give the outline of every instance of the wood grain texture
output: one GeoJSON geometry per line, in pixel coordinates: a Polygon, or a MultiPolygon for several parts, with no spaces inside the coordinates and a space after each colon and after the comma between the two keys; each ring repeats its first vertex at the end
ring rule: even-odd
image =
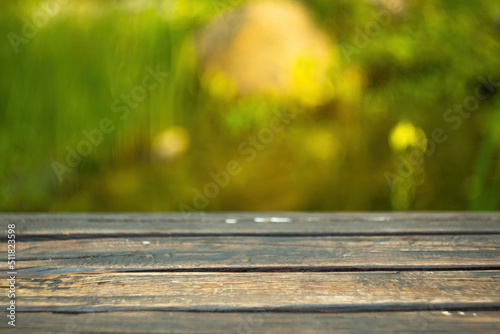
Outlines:
{"type": "Polygon", "coordinates": [[[51,311],[80,312],[126,310],[227,311],[271,310],[276,311],[348,311],[417,310],[431,307],[500,308],[500,271],[458,271],[454,272],[380,272],[348,273],[124,273],[96,274],[68,274],[31,277],[19,277],[17,289],[20,297],[16,304],[19,311],[51,311]]]}
{"type": "Polygon", "coordinates": [[[229,234],[248,235],[378,235],[405,234],[475,234],[500,233],[500,213],[370,213],[366,214],[326,213],[256,213],[182,214],[0,214],[0,222],[17,224],[17,233],[22,236],[44,236],[48,238],[87,237],[126,235],[170,236],[181,235],[225,235],[229,234]],[[286,219],[290,222],[271,222],[272,217],[286,219]],[[225,219],[237,219],[235,224],[227,224],[225,219]]]}
{"type": "Polygon", "coordinates": [[[255,236],[239,237],[145,237],[84,239],[77,239],[50,241],[19,241],[17,248],[17,269],[27,268],[66,268],[130,270],[153,269],[221,269],[234,270],[244,268],[294,268],[304,270],[308,267],[312,270],[325,267],[334,270],[348,269],[413,268],[475,268],[499,266],[500,250],[499,237],[490,235],[461,235],[425,236],[364,237],[259,237],[255,236]]]}
{"type": "MultiPolygon", "coordinates": [[[[0,224],[16,224],[16,297],[17,323],[15,332],[28,333],[321,333],[499,333],[500,327],[500,213],[375,213],[365,214],[226,213],[218,214],[0,214],[0,224]]],[[[0,289],[7,291],[6,271],[1,271],[0,289]]],[[[0,333],[8,326],[0,321],[0,333]]],[[[5,262],[7,252],[0,255],[5,262]]]]}
{"type": "MultiPolygon", "coordinates": [[[[401,334],[406,333],[419,334],[426,333],[497,334],[500,330],[500,312],[468,311],[452,311],[352,313],[220,313],[178,312],[158,312],[139,311],[135,312],[117,312],[66,314],[44,312],[20,313],[18,317],[18,324],[13,332],[30,334],[35,333],[92,333],[96,332],[109,333],[163,333],[180,334],[191,333],[216,334],[225,333],[250,334],[271,333],[275,334],[304,333],[334,333],[338,334],[393,333],[401,334]]],[[[0,322],[0,329],[5,328],[5,324],[0,322]]]]}

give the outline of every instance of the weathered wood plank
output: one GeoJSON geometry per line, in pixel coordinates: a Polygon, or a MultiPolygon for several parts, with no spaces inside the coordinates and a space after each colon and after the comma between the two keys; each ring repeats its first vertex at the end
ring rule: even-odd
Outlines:
{"type": "MultiPolygon", "coordinates": [[[[272,333],[276,334],[301,333],[334,333],[339,334],[356,333],[360,334],[369,333],[422,333],[427,332],[456,334],[486,333],[497,334],[500,330],[500,312],[466,311],[396,312],[362,313],[256,313],[208,313],[186,312],[119,312],[64,314],[54,314],[45,312],[27,313],[19,313],[15,333],[174,333],[203,333],[208,334],[231,333],[243,334],[272,333]]],[[[0,329],[5,327],[5,322],[1,322],[0,329]]]]}
{"type": "Polygon", "coordinates": [[[16,302],[18,311],[51,311],[78,312],[134,310],[195,311],[291,311],[300,312],[327,311],[331,312],[350,311],[419,310],[432,308],[455,309],[481,309],[500,310],[500,271],[459,271],[455,272],[378,272],[326,273],[130,273],[49,275],[32,277],[18,276],[16,294],[20,296],[16,302]]]}
{"type": "Polygon", "coordinates": [[[471,268],[500,267],[500,244],[497,236],[485,235],[425,236],[412,236],[368,237],[218,237],[178,237],[77,239],[52,241],[19,241],[16,245],[16,267],[20,270],[30,267],[32,272],[39,268],[63,268],[133,270],[148,269],[209,269],[224,268],[228,271],[240,268],[285,268],[302,270],[306,267],[315,268],[328,267],[332,270],[346,268],[370,269],[391,268],[403,269],[430,268],[471,268]]]}
{"type": "MultiPolygon", "coordinates": [[[[234,333],[287,332],[392,333],[430,331],[448,333],[498,333],[500,325],[500,213],[416,213],[331,214],[263,213],[239,214],[225,213],[185,216],[178,214],[0,214],[0,223],[16,223],[16,266],[18,273],[16,280],[17,332],[109,332],[234,333]]],[[[0,287],[7,288],[5,278],[0,287]]],[[[0,330],[8,326],[1,322],[0,330]]]]}
{"type": "MultiPolygon", "coordinates": [[[[4,224],[13,223],[17,224],[16,231],[20,236],[44,236],[50,238],[93,236],[111,236],[123,234],[132,235],[208,235],[227,234],[250,235],[384,235],[399,234],[475,234],[500,233],[500,213],[484,213],[469,212],[465,213],[365,213],[361,214],[329,213],[275,213],[238,213],[196,214],[33,214],[0,214],[0,221],[4,224]]],[[[6,232],[3,229],[0,233],[4,236],[6,232]]]]}

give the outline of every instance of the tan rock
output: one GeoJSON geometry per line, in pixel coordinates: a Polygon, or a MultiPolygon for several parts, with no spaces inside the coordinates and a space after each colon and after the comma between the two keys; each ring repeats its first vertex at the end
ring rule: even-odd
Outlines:
{"type": "Polygon", "coordinates": [[[333,86],[329,79],[329,72],[335,64],[336,51],[326,34],[318,28],[305,7],[295,1],[265,1],[251,2],[252,3],[225,13],[207,25],[198,35],[197,46],[204,84],[213,94],[226,97],[256,95],[269,95],[280,98],[297,100],[304,105],[315,105],[331,98],[333,94],[333,86]]]}

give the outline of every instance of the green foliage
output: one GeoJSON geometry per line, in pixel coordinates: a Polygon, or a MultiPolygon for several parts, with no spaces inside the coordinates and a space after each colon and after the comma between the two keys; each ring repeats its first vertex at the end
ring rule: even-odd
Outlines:
{"type": "Polygon", "coordinates": [[[403,209],[426,210],[500,210],[500,93],[492,94],[460,122],[445,120],[445,113],[475,94],[478,86],[481,92],[489,92],[477,77],[500,81],[500,5],[488,0],[470,1],[401,1],[406,5],[398,12],[391,12],[378,1],[303,1],[322,30],[326,31],[338,56],[330,77],[335,91],[330,101],[315,105],[305,105],[290,97],[241,96],[230,91],[231,86],[221,83],[215,96],[205,84],[196,53],[198,33],[213,17],[240,8],[246,1],[227,0],[153,1],[105,1],[90,0],[58,2],[54,1],[5,2],[0,17],[0,169],[0,211],[178,211],[181,203],[192,207],[196,189],[202,192],[213,179],[210,173],[224,170],[230,160],[238,161],[241,171],[199,210],[380,210],[403,209]],[[54,169],[54,161],[66,165],[67,147],[74,150],[86,138],[82,131],[98,130],[102,119],[110,119],[115,130],[103,134],[101,143],[92,146],[92,151],[60,179],[54,169]],[[142,84],[149,69],[158,67],[169,74],[134,107],[128,107],[127,117],[113,109],[113,102],[142,84]],[[296,116],[267,143],[260,142],[255,159],[239,147],[268,127],[276,112],[284,109],[296,116]],[[430,141],[435,128],[442,128],[448,137],[405,176],[400,173],[401,159],[408,160],[416,149],[426,154],[417,141],[430,141]],[[57,3],[57,9],[31,38],[23,35],[24,24],[47,3],[57,3]],[[360,32],[375,21],[383,9],[389,13],[390,21],[361,47],[356,42],[360,32]],[[186,129],[190,141],[178,138],[162,147],[158,137],[174,125],[186,129]],[[399,136],[409,143],[400,150],[391,147],[390,137],[402,121],[412,125],[399,136]],[[13,48],[11,32],[25,41],[13,48]],[[345,47],[354,47],[356,51],[346,56],[345,47]],[[387,172],[395,176],[388,185],[387,172]],[[164,157],[154,153],[166,149],[164,157]],[[408,136],[415,131],[425,136],[408,136]]]}

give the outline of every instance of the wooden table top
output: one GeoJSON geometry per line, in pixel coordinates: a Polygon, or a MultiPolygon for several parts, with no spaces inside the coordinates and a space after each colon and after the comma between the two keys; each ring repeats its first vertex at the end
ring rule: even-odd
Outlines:
{"type": "Polygon", "coordinates": [[[2,300],[3,319],[0,323],[0,332],[25,333],[311,333],[500,333],[500,213],[275,213],[165,214],[0,214],[3,241],[2,300]],[[7,267],[8,228],[15,237],[15,302],[15,328],[10,328],[7,309],[10,271],[7,267]]]}

